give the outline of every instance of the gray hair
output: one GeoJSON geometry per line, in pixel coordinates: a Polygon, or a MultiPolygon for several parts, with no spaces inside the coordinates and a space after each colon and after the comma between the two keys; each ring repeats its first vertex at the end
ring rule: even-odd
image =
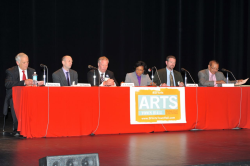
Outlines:
{"type": "Polygon", "coordinates": [[[26,54],[21,52],[22,53],[17,54],[15,58],[16,61],[19,62],[20,62],[21,58],[24,57],[28,57],[26,54]]]}
{"type": "Polygon", "coordinates": [[[103,60],[107,60],[109,63],[109,59],[107,57],[103,56],[98,59],[98,63],[99,63],[103,60]]]}

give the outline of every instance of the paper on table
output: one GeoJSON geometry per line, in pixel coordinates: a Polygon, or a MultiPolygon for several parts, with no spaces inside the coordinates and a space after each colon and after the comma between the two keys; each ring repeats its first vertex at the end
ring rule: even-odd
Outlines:
{"type": "Polygon", "coordinates": [[[234,85],[241,85],[246,83],[249,78],[246,79],[241,82],[238,82],[234,85]]]}

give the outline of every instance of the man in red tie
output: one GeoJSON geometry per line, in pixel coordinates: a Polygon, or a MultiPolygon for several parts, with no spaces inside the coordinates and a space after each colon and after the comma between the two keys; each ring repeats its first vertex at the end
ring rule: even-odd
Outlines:
{"type": "Polygon", "coordinates": [[[6,70],[6,76],[5,80],[6,94],[3,111],[3,114],[6,116],[8,112],[8,108],[10,105],[13,122],[13,135],[17,136],[20,134],[17,132],[17,128],[18,124],[15,112],[13,107],[12,92],[12,87],[17,86],[23,86],[28,85],[28,86],[33,84],[32,76],[35,71],[34,69],[28,67],[29,63],[29,59],[27,55],[24,53],[19,53],[15,58],[17,66],[15,66],[6,70]]]}

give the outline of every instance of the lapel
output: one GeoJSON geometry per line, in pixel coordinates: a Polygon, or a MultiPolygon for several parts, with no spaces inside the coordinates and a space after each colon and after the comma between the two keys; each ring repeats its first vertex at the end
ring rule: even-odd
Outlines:
{"type": "MultiPolygon", "coordinates": [[[[136,73],[134,71],[132,76],[134,77],[132,77],[133,81],[135,84],[134,86],[139,86],[139,84],[136,73]]],[[[142,83],[142,75],[141,77],[141,85],[142,83]]]]}
{"type": "Polygon", "coordinates": [[[15,66],[14,71],[14,75],[15,73],[16,80],[20,81],[20,78],[18,66],[15,66]]]}
{"type": "Polygon", "coordinates": [[[72,70],[70,69],[69,68],[70,80],[70,84],[72,85],[74,79],[73,76],[74,78],[72,70]]]}
{"type": "MultiPolygon", "coordinates": [[[[109,74],[108,70],[106,70],[103,77],[104,77],[105,80],[106,76],[107,74],[111,80],[110,72],[109,74]]],[[[97,81],[100,77],[100,74],[98,70],[97,81]]],[[[100,82],[101,84],[101,80],[100,78],[100,82]]]]}
{"type": "Polygon", "coordinates": [[[176,71],[174,70],[173,69],[174,78],[175,86],[178,86],[177,77],[176,71]]]}
{"type": "Polygon", "coordinates": [[[32,76],[33,75],[32,71],[28,68],[27,69],[28,79],[33,79],[32,76]]]}
{"type": "Polygon", "coordinates": [[[205,71],[206,80],[210,81],[209,80],[209,70],[207,68],[205,71]]]}
{"type": "Polygon", "coordinates": [[[162,75],[159,74],[159,77],[162,78],[161,81],[161,83],[167,83],[167,73],[166,69],[167,71],[166,67],[165,67],[162,73],[162,75]]]}
{"type": "Polygon", "coordinates": [[[218,72],[215,73],[216,80],[221,80],[221,79],[218,72]]]}

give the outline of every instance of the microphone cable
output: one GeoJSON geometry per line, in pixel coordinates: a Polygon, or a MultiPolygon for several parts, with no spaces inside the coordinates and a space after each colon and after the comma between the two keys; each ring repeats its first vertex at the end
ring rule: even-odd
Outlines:
{"type": "MultiPolygon", "coordinates": [[[[239,122],[236,128],[233,129],[241,129],[239,127],[241,120],[242,104],[242,85],[240,85],[241,94],[240,101],[240,113],[239,122]]],[[[232,75],[234,78],[237,84],[237,80],[234,75],[231,71],[229,71],[232,75]]]]}
{"type": "Polygon", "coordinates": [[[197,111],[196,118],[196,123],[194,129],[195,130],[202,130],[200,129],[195,128],[197,127],[198,119],[198,111],[199,113],[198,108],[198,86],[196,86],[196,107],[197,111]]]}
{"type": "Polygon", "coordinates": [[[159,76],[157,68],[154,66],[155,70],[156,68],[156,73],[160,82],[160,86],[162,84],[161,80],[159,76]]]}
{"type": "Polygon", "coordinates": [[[99,77],[98,80],[98,85],[99,83],[98,88],[98,102],[99,110],[98,123],[96,128],[90,135],[90,136],[94,136],[96,134],[94,134],[97,130],[99,128],[100,118],[100,106],[101,108],[100,99],[101,101],[100,94],[100,74],[98,70],[97,69],[99,77]]]}
{"type": "MultiPolygon", "coordinates": [[[[196,107],[197,111],[196,116],[196,121],[194,129],[190,129],[193,130],[200,130],[202,129],[197,129],[198,119],[198,114],[199,116],[198,111],[199,113],[198,108],[199,108],[198,105],[198,86],[194,86],[196,87],[196,107]]],[[[194,84],[196,84],[188,70],[187,70],[183,68],[181,68],[181,70],[187,72],[192,80],[194,84]]],[[[185,106],[186,108],[186,103],[185,106]]]]}
{"type": "MultiPolygon", "coordinates": [[[[241,129],[239,127],[241,120],[242,104],[242,85],[238,85],[240,86],[241,93],[240,102],[240,113],[239,122],[236,128],[232,128],[235,129],[241,129]]],[[[237,84],[237,80],[232,72],[223,68],[222,67],[222,71],[229,72],[231,73],[233,77],[237,84]]]]}
{"type": "Polygon", "coordinates": [[[48,89],[48,120],[47,124],[46,133],[44,137],[46,138],[48,130],[49,124],[49,115],[50,111],[49,107],[50,109],[49,96],[49,86],[47,87],[48,89]]]}
{"type": "Polygon", "coordinates": [[[235,129],[241,129],[239,126],[241,121],[242,107],[242,86],[240,85],[241,94],[240,101],[240,113],[239,120],[238,124],[236,128],[232,128],[235,129]]]}
{"type": "Polygon", "coordinates": [[[240,113],[239,122],[237,127],[238,129],[241,121],[241,117],[242,107],[242,86],[240,85],[241,92],[240,105],[240,113]]]}

